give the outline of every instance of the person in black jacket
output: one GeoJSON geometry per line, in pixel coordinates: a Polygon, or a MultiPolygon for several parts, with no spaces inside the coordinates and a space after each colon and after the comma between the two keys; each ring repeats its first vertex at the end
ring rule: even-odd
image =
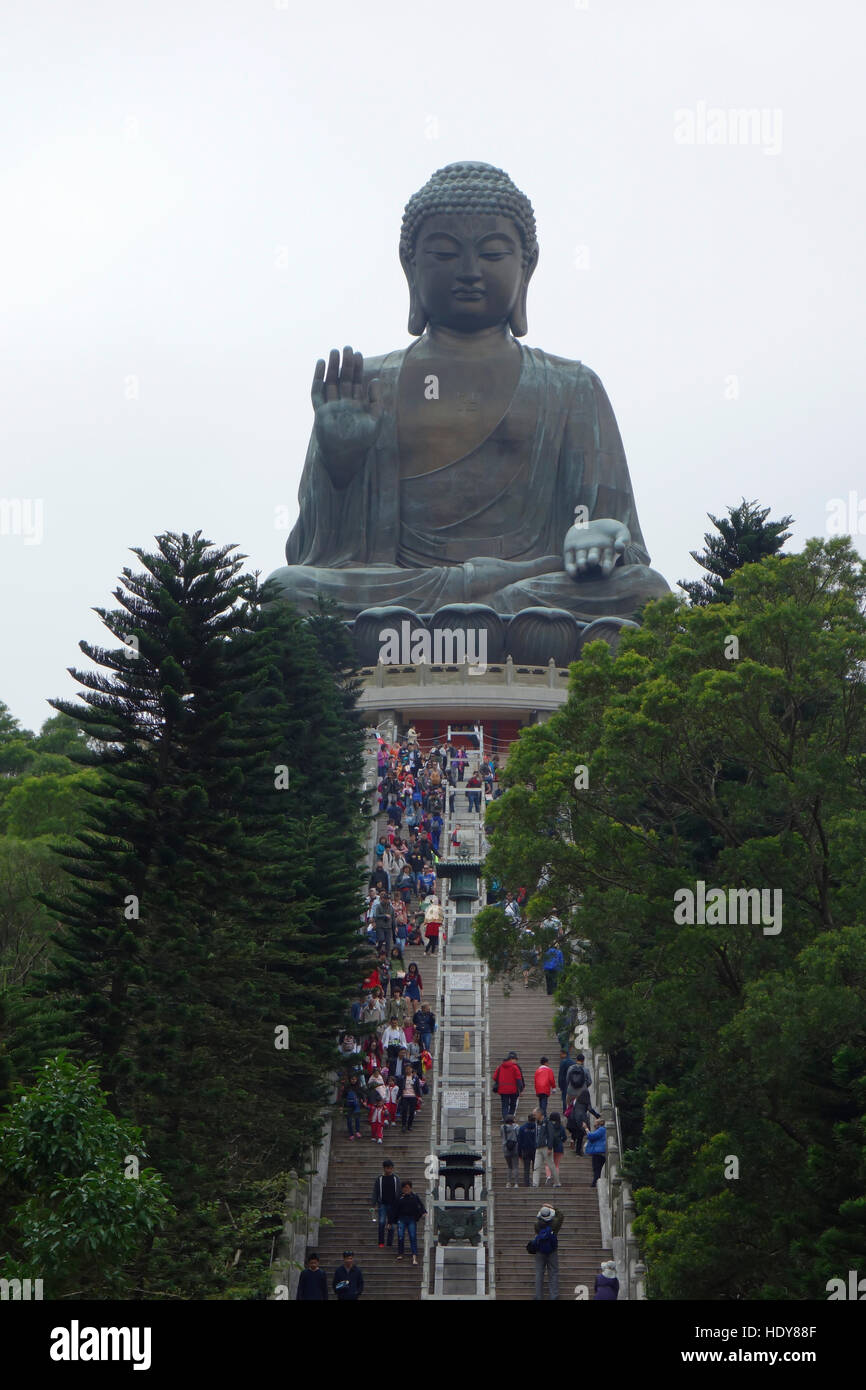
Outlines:
{"type": "Polygon", "coordinates": [[[584,1053],[578,1051],[567,1076],[566,1104],[571,1102],[577,1094],[585,1088],[589,1088],[592,1084],[592,1079],[589,1069],[586,1065],[584,1053]]]}
{"type": "Polygon", "coordinates": [[[557,1083],[561,1093],[562,1099],[562,1110],[565,1110],[567,1103],[567,1081],[568,1073],[573,1065],[573,1061],[567,1047],[560,1050],[560,1060],[557,1083]]]}
{"type": "Polygon", "coordinates": [[[319,1268],[319,1258],[317,1252],[311,1251],[307,1256],[307,1268],[303,1270],[299,1278],[296,1300],[301,1301],[327,1301],[328,1297],[327,1277],[324,1271],[319,1268]]]}
{"type": "Polygon", "coordinates": [[[398,1261],[404,1258],[404,1236],[408,1229],[413,1265],[417,1265],[417,1224],[427,1212],[419,1196],[412,1191],[412,1184],[409,1180],[402,1182],[402,1191],[394,1212],[398,1227],[398,1261]]]}
{"type": "Polygon", "coordinates": [[[390,1249],[393,1244],[393,1229],[394,1213],[401,1191],[401,1186],[392,1161],[387,1159],[383,1163],[383,1175],[374,1181],[371,1201],[377,1209],[378,1221],[378,1248],[384,1248],[386,1226],[387,1222],[387,1244],[390,1249]]]}
{"type": "Polygon", "coordinates": [[[338,1301],[357,1301],[363,1292],[364,1284],[363,1275],[361,1269],[354,1265],[354,1252],[346,1249],[343,1253],[343,1264],[335,1271],[332,1282],[338,1301]]]}
{"type": "Polygon", "coordinates": [[[413,1017],[413,1024],[419,1033],[419,1039],[422,1050],[430,1050],[433,1034],[437,1027],[435,1017],[428,1005],[423,1004],[413,1017]]]}
{"type": "Polygon", "coordinates": [[[597,1119],[601,1118],[599,1114],[592,1106],[588,1089],[584,1088],[574,1099],[571,1113],[567,1120],[567,1126],[574,1142],[574,1149],[577,1156],[581,1156],[585,1133],[585,1127],[588,1115],[591,1114],[597,1119]]]}
{"type": "Polygon", "coordinates": [[[380,858],[376,866],[370,876],[369,883],[370,887],[374,888],[378,891],[381,890],[390,891],[390,885],[389,876],[385,870],[383,862],[380,858]]]}
{"type": "Polygon", "coordinates": [[[404,1047],[400,1049],[396,1060],[390,1068],[389,1076],[389,1080],[397,1082],[400,1087],[402,1094],[403,1084],[407,1068],[410,1064],[409,1059],[408,1049],[404,1047]]]}
{"type": "Polygon", "coordinates": [[[382,890],[379,895],[379,899],[372,909],[370,920],[376,934],[377,950],[384,950],[386,957],[394,945],[396,926],[395,914],[390,902],[390,895],[387,891],[382,890]]]}
{"type": "Polygon", "coordinates": [[[529,1187],[531,1183],[531,1175],[536,1149],[536,1123],[533,1115],[519,1128],[517,1138],[517,1154],[523,1160],[524,1174],[524,1186],[529,1187]]]}

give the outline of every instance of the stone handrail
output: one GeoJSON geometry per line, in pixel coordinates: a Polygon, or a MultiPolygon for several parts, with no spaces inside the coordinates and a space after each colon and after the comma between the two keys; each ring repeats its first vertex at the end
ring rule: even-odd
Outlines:
{"type": "Polygon", "coordinates": [[[331,1115],[327,1114],[322,1142],[311,1148],[306,1176],[301,1179],[294,1169],[290,1173],[293,1185],[285,1200],[283,1229],[277,1245],[276,1256],[270,1270],[274,1291],[271,1298],[294,1300],[307,1249],[317,1245],[324,1189],[327,1178],[331,1144],[331,1115]]]}
{"type": "Polygon", "coordinates": [[[607,1160],[598,1187],[603,1244],[611,1247],[620,1285],[620,1297],[629,1300],[645,1300],[646,1270],[633,1229],[635,1206],[631,1185],[622,1172],[622,1137],[618,1110],[616,1106],[612,1068],[608,1054],[589,1042],[591,1019],[585,1011],[580,1010],[578,1023],[574,1031],[574,1044],[589,1057],[593,1082],[592,1089],[594,1102],[605,1123],[607,1160]]]}

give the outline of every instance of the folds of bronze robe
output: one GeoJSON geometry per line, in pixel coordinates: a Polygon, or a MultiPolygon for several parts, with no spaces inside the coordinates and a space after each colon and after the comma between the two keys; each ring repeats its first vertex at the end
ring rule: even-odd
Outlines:
{"type": "Polygon", "coordinates": [[[308,610],[320,593],[336,599],[349,619],[370,606],[399,605],[426,614],[449,602],[481,602],[506,615],[536,606],[564,608],[585,621],[602,616],[630,617],[643,602],[668,592],[666,581],[649,567],[620,434],[602,383],[584,364],[552,356],[521,344],[522,367],[515,393],[501,420],[476,449],[432,472],[401,480],[398,445],[397,390],[400,370],[410,348],[365,361],[365,380],[379,377],[383,409],[380,431],[359,472],[344,489],[335,488],[320,458],[313,432],[299,490],[300,515],[286,545],[287,566],[271,575],[284,596],[308,610]],[[610,577],[570,579],[563,568],[563,542],[578,505],[586,506],[588,518],[615,518],[628,526],[631,541],[610,577]]]}

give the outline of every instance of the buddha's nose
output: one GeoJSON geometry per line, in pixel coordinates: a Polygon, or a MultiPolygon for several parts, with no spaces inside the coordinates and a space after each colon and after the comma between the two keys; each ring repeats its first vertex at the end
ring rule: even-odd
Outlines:
{"type": "Polygon", "coordinates": [[[458,281],[462,284],[468,284],[476,282],[482,278],[480,268],[477,261],[470,259],[463,263],[457,277],[458,281]]]}

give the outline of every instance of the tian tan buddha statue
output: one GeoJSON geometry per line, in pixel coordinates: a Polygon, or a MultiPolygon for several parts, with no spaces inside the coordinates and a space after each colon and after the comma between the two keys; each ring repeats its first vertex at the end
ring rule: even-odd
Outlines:
{"type": "Polygon", "coordinates": [[[615,632],[645,602],[669,592],[666,581],[649,566],[618,426],[601,382],[585,365],[525,346],[528,286],[539,256],[532,204],[504,172],[485,163],[462,162],[440,169],[406,204],[399,254],[409,287],[409,346],[367,360],[349,346],[316,364],[312,388],[315,420],[299,491],[300,516],[285,546],[288,565],[270,576],[280,594],[306,612],[321,594],[335,598],[358,630],[382,626],[387,616],[449,621],[470,615],[505,634],[500,646],[518,660],[573,659],[585,639],[615,632]]]}

